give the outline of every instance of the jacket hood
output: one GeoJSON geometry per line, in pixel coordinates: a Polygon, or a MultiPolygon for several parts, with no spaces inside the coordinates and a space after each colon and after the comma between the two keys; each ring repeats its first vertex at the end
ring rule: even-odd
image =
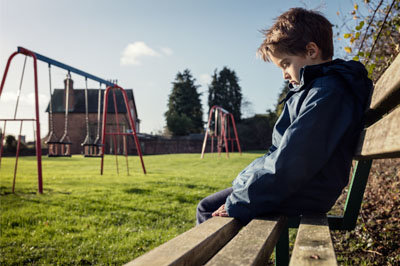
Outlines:
{"type": "Polygon", "coordinates": [[[295,93],[307,88],[310,83],[317,78],[331,75],[339,77],[346,83],[346,87],[349,91],[362,106],[367,107],[372,89],[372,81],[368,78],[368,74],[363,64],[359,62],[351,60],[352,61],[345,61],[341,59],[336,59],[322,64],[306,66],[300,70],[300,76],[301,78],[300,85],[296,87],[289,85],[290,91],[285,99],[286,100],[292,96],[295,93]]]}

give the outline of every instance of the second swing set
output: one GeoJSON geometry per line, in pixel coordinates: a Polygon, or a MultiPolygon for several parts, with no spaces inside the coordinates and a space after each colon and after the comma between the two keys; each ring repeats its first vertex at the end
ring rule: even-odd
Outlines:
{"type": "Polygon", "coordinates": [[[204,158],[204,154],[206,149],[208,136],[210,135],[211,141],[211,153],[215,152],[214,151],[214,138],[217,142],[217,147],[218,155],[220,156],[223,148],[224,148],[228,159],[229,155],[229,140],[231,144],[231,152],[235,151],[234,150],[234,142],[236,142],[238,152],[241,154],[241,149],[236,127],[235,121],[232,113],[231,113],[219,106],[214,105],[210,110],[209,117],[202,147],[201,158],[204,158]],[[234,136],[232,139],[231,135],[231,131],[230,124],[232,125],[232,129],[234,136]],[[214,130],[211,129],[212,121],[214,126],[214,130]],[[214,113],[214,119],[212,118],[214,113]]]}

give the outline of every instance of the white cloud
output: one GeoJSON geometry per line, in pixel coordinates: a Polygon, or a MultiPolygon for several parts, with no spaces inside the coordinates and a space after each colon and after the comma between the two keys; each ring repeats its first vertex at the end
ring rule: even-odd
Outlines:
{"type": "Polygon", "coordinates": [[[1,96],[1,100],[5,102],[15,102],[17,98],[17,93],[15,92],[3,92],[1,96]]]}
{"type": "MultiPolygon", "coordinates": [[[[23,103],[27,105],[31,105],[34,106],[35,104],[35,94],[36,93],[32,92],[27,95],[25,95],[22,97],[21,98],[21,103],[23,103]]],[[[50,97],[47,95],[39,93],[38,98],[40,107],[41,106],[47,106],[48,102],[49,104],[50,97]]]]}
{"type": "MultiPolygon", "coordinates": [[[[35,93],[33,92],[27,93],[29,94],[24,94],[22,91],[20,96],[19,103],[19,107],[21,107],[21,103],[23,105],[34,106],[35,104],[35,93]]],[[[6,92],[2,94],[1,100],[5,102],[6,103],[10,103],[10,104],[14,109],[17,101],[17,92],[6,92]]],[[[49,100],[48,96],[44,94],[39,94],[39,103],[40,105],[45,104],[47,104],[49,100]]]]}
{"type": "Polygon", "coordinates": [[[172,55],[173,53],[172,49],[171,49],[167,47],[163,47],[162,49],[161,47],[161,52],[168,56],[172,55]]]}
{"type": "Polygon", "coordinates": [[[148,46],[145,42],[139,41],[136,42],[128,44],[126,48],[124,50],[121,57],[120,62],[121,65],[141,65],[141,59],[144,57],[159,57],[163,55],[166,56],[171,56],[173,53],[172,49],[165,47],[160,48],[160,51],[157,51],[148,46]]]}
{"type": "MultiPolygon", "coordinates": [[[[17,118],[34,118],[35,114],[35,92],[26,93],[22,90],[19,101],[18,106],[17,114],[17,118]]],[[[0,108],[0,118],[13,118],[15,111],[17,100],[17,92],[4,92],[1,96],[0,106],[6,108],[0,108]]],[[[44,110],[47,106],[50,98],[47,94],[38,94],[40,111],[44,110]]],[[[45,114],[40,113],[41,118],[45,114]]]]}
{"type": "Polygon", "coordinates": [[[210,84],[212,80],[211,76],[208,74],[201,74],[199,79],[200,83],[204,86],[206,86],[210,84]]]}
{"type": "Polygon", "coordinates": [[[122,54],[122,56],[120,60],[121,65],[140,65],[141,63],[142,62],[138,59],[145,56],[155,57],[160,56],[160,54],[148,46],[143,42],[142,41],[138,41],[130,44],[125,48],[122,54]]]}

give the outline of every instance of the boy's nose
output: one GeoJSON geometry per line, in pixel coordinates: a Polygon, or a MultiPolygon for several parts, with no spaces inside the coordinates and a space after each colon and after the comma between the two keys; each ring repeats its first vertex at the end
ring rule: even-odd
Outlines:
{"type": "Polygon", "coordinates": [[[284,72],[283,73],[283,78],[286,80],[290,79],[290,75],[288,73],[284,72]]]}

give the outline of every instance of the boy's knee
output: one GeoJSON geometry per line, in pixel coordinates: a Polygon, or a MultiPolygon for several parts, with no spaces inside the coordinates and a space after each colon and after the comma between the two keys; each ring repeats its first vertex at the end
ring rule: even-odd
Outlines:
{"type": "Polygon", "coordinates": [[[198,204],[197,206],[197,210],[198,214],[200,212],[205,212],[206,210],[206,204],[207,206],[205,199],[206,198],[202,199],[198,204]]]}
{"type": "Polygon", "coordinates": [[[207,212],[204,205],[204,199],[198,203],[196,211],[196,224],[198,225],[204,222],[207,218],[207,212]]]}

